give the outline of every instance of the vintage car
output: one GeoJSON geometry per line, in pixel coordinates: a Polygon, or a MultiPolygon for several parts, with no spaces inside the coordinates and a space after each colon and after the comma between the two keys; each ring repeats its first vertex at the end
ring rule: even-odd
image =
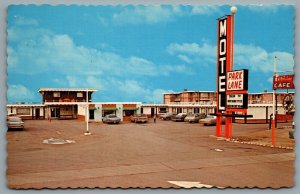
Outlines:
{"type": "MultiPolygon", "coordinates": [[[[216,116],[214,116],[208,115],[206,118],[202,119],[199,120],[199,123],[205,125],[203,126],[210,125],[216,125],[216,116]]],[[[223,116],[222,118],[222,124],[226,123],[225,122],[225,118],[223,116]]]]}
{"type": "Polygon", "coordinates": [[[174,122],[180,121],[184,121],[184,120],[187,115],[186,113],[180,113],[178,114],[172,118],[172,121],[176,121],[174,122]]]}
{"type": "Polygon", "coordinates": [[[161,115],[160,114],[160,119],[165,120],[171,120],[175,115],[176,117],[176,113],[165,113],[161,115]]]}
{"type": "Polygon", "coordinates": [[[7,119],[7,126],[8,130],[13,129],[18,129],[23,130],[24,128],[24,123],[20,117],[14,116],[8,116],[7,119]]]}
{"type": "Polygon", "coordinates": [[[113,114],[110,114],[106,115],[106,116],[102,118],[103,123],[112,124],[116,124],[120,123],[121,119],[115,115],[113,114]]]}
{"type": "Polygon", "coordinates": [[[137,114],[130,116],[130,121],[136,123],[147,123],[148,121],[148,116],[144,114],[137,114]]]}
{"type": "Polygon", "coordinates": [[[198,123],[200,119],[202,119],[206,117],[206,115],[204,114],[194,113],[196,114],[188,114],[184,119],[185,122],[194,123],[198,123]]]}

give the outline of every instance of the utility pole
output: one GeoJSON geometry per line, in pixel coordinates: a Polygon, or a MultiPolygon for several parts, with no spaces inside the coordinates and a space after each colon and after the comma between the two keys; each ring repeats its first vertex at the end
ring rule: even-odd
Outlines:
{"type": "MultiPolygon", "coordinates": [[[[272,126],[272,145],[275,146],[275,123],[276,121],[275,122],[276,117],[275,108],[276,104],[275,100],[276,96],[274,86],[273,88],[273,111],[272,126]]],[[[277,57],[275,55],[274,57],[274,64],[273,69],[274,67],[273,72],[274,70],[273,75],[275,78],[276,76],[276,61],[277,57]]]]}
{"type": "Polygon", "coordinates": [[[86,132],[83,134],[87,136],[87,135],[91,135],[91,133],[89,131],[89,109],[88,94],[88,89],[86,89],[86,132]]]}

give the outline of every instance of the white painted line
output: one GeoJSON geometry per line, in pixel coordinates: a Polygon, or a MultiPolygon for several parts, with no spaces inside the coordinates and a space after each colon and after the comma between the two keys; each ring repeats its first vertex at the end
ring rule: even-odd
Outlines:
{"type": "Polygon", "coordinates": [[[184,181],[168,181],[169,183],[185,188],[214,188],[212,187],[221,188],[219,189],[224,188],[224,187],[217,186],[205,184],[201,184],[200,182],[184,181]]]}

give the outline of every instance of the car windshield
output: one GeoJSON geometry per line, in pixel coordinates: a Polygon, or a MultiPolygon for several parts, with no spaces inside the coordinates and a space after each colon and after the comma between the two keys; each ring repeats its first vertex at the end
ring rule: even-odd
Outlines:
{"type": "Polygon", "coordinates": [[[11,117],[10,116],[9,121],[16,122],[21,122],[23,120],[21,118],[15,117],[11,117]]]}
{"type": "Polygon", "coordinates": [[[116,118],[116,116],[114,115],[110,115],[107,117],[112,118],[116,118]]]}

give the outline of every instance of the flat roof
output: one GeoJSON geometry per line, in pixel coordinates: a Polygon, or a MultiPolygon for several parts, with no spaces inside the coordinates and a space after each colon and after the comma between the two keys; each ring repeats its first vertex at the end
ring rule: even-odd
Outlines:
{"type": "Polygon", "coordinates": [[[7,104],[7,107],[44,107],[44,104],[7,104]]]}
{"type": "Polygon", "coordinates": [[[204,93],[216,93],[216,91],[183,91],[181,92],[171,92],[163,93],[163,95],[166,94],[176,94],[189,93],[193,92],[204,93]]]}
{"type": "Polygon", "coordinates": [[[62,91],[77,92],[84,92],[88,91],[89,92],[93,92],[97,91],[96,89],[92,88],[39,88],[38,92],[51,91],[62,91]]]}

